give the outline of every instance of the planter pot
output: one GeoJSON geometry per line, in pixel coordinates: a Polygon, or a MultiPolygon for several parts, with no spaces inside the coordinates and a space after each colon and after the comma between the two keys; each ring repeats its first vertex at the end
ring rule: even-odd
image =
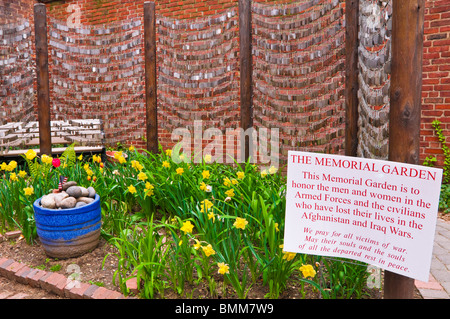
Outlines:
{"type": "MultiPolygon", "coordinates": [[[[117,163],[119,162],[114,156],[116,152],[117,151],[106,151],[107,160],[112,163],[117,163]]],[[[128,155],[125,153],[122,154],[125,159],[127,159],[128,155]]]]}
{"type": "Polygon", "coordinates": [[[68,209],[48,209],[40,206],[41,197],[33,203],[34,213],[38,236],[47,255],[54,258],[69,258],[79,256],[95,248],[99,242],[101,227],[101,215],[100,198],[97,193],[93,202],[87,205],[78,208],[68,209]]]}

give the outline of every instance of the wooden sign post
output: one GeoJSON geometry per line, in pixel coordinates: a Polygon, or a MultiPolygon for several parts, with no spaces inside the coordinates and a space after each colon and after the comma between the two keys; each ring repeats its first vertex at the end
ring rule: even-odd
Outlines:
{"type": "Polygon", "coordinates": [[[37,91],[37,100],[38,112],[39,130],[40,154],[44,154],[51,155],[52,150],[51,145],[50,104],[49,81],[48,56],[47,29],[46,5],[41,3],[34,5],[35,36],[36,58],[37,91]]]}
{"type": "MultiPolygon", "coordinates": [[[[393,1],[392,56],[390,96],[389,149],[389,161],[414,164],[419,164],[419,147],[421,108],[422,69],[423,47],[424,10],[425,6],[424,0],[410,0],[406,1],[393,1]]],[[[414,279],[386,271],[384,282],[384,299],[412,299],[414,288],[414,279]]]]}
{"type": "MultiPolygon", "coordinates": [[[[239,53],[240,59],[240,100],[241,128],[245,131],[253,126],[252,111],[252,47],[251,45],[252,41],[251,4],[251,0],[239,0],[239,33],[240,49],[239,53]]],[[[249,157],[254,152],[250,152],[250,148],[253,147],[251,139],[252,137],[245,135],[244,150],[245,148],[245,156],[244,160],[247,161],[249,157]]]]}
{"type": "Polygon", "coordinates": [[[144,2],[144,32],[145,66],[145,90],[146,112],[146,123],[147,145],[147,150],[155,154],[158,152],[158,136],[157,113],[157,85],[156,62],[156,27],[155,6],[155,2],[144,2]]]}

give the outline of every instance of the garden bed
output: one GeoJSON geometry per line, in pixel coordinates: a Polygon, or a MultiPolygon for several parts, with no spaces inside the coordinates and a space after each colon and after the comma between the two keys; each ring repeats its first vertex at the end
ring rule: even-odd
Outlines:
{"type": "Polygon", "coordinates": [[[116,162],[106,163],[98,156],[88,157],[76,156],[70,148],[59,159],[57,166],[50,158],[38,157],[31,152],[26,155],[27,167],[17,167],[16,163],[3,164],[3,182],[0,191],[0,202],[3,208],[0,214],[0,233],[18,227],[23,233],[22,239],[0,243],[0,256],[12,258],[29,266],[71,275],[68,271],[79,270],[81,281],[102,286],[129,295],[133,293],[126,288],[129,278],[139,278],[139,298],[155,299],[200,298],[257,298],[286,299],[356,298],[381,299],[380,289],[367,287],[368,278],[367,265],[356,261],[290,253],[283,251],[285,200],[285,177],[273,167],[263,169],[250,163],[228,165],[212,163],[210,156],[206,156],[198,163],[183,162],[184,155],[172,156],[170,149],[155,155],[138,152],[132,148],[117,153],[116,162]],[[85,187],[92,186],[101,198],[102,218],[102,236],[98,248],[79,257],[66,259],[48,258],[39,242],[34,222],[32,204],[35,200],[57,187],[61,175],[85,187]]]}

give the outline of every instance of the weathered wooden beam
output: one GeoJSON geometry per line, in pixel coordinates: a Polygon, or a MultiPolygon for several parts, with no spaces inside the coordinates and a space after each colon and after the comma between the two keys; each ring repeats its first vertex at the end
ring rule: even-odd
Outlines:
{"type": "MultiPolygon", "coordinates": [[[[248,129],[253,127],[253,117],[252,96],[253,94],[252,89],[252,34],[251,11],[251,0],[239,0],[239,37],[240,47],[239,51],[240,61],[240,123],[241,127],[245,132],[248,129]]],[[[251,141],[251,135],[245,134],[245,140],[244,145],[245,151],[244,160],[247,161],[250,155],[250,148],[254,146],[251,141]]]]}
{"type": "Polygon", "coordinates": [[[156,62],[156,27],[155,2],[144,2],[144,42],[145,54],[144,52],[145,60],[145,90],[146,114],[147,151],[158,154],[158,135],[157,112],[157,85],[156,62]]]}
{"type": "Polygon", "coordinates": [[[39,137],[41,154],[45,154],[50,155],[52,151],[51,144],[50,108],[49,78],[48,59],[47,27],[46,8],[45,4],[40,3],[34,5],[35,36],[36,58],[37,91],[38,120],[39,122],[39,137]]]}
{"type": "Polygon", "coordinates": [[[350,156],[357,156],[358,136],[358,90],[359,86],[358,81],[358,51],[359,41],[358,37],[359,27],[359,0],[345,0],[345,37],[346,62],[345,75],[345,97],[346,119],[345,142],[345,155],[350,156]]]}
{"type": "MultiPolygon", "coordinates": [[[[424,11],[425,5],[424,0],[409,0],[407,1],[393,1],[392,52],[390,94],[389,141],[389,160],[391,161],[414,164],[419,164],[421,104],[422,72],[424,21],[424,11]]],[[[412,299],[414,290],[414,279],[386,271],[384,281],[384,299],[412,299]]]]}

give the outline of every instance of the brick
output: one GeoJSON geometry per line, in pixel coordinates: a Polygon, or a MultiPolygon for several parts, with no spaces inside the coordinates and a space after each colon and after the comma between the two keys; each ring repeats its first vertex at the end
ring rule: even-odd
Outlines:
{"type": "Polygon", "coordinates": [[[53,273],[41,283],[42,288],[47,291],[56,294],[60,296],[64,296],[64,288],[67,283],[67,279],[64,275],[57,273],[53,273]]]}
{"type": "Polygon", "coordinates": [[[127,289],[131,292],[135,294],[139,293],[138,292],[137,281],[137,277],[134,277],[127,280],[126,285],[127,289]]]}
{"type": "Polygon", "coordinates": [[[110,291],[110,292],[105,299],[123,299],[125,298],[124,295],[116,291],[110,291]]]}
{"type": "Polygon", "coordinates": [[[6,276],[6,272],[7,273],[5,269],[16,261],[12,260],[14,259],[7,259],[5,262],[4,260],[2,264],[0,264],[0,275],[5,276],[6,276]]]}
{"type": "Polygon", "coordinates": [[[53,272],[46,272],[45,274],[38,279],[38,283],[40,288],[44,289],[45,285],[45,281],[48,280],[46,279],[53,275],[53,272]]]}
{"type": "Polygon", "coordinates": [[[13,280],[14,280],[15,276],[15,273],[24,267],[26,265],[18,262],[15,262],[5,268],[6,276],[8,279],[13,280]]]}
{"type": "Polygon", "coordinates": [[[81,282],[73,286],[69,286],[72,288],[68,289],[67,285],[64,289],[65,298],[66,297],[72,299],[82,299],[84,298],[84,294],[88,288],[90,288],[91,285],[86,283],[81,283],[81,282]]]}
{"type": "Polygon", "coordinates": [[[15,280],[20,283],[25,284],[29,284],[27,283],[27,279],[26,277],[33,269],[27,266],[25,266],[17,272],[16,272],[15,276],[15,280]]]}
{"type": "Polygon", "coordinates": [[[40,278],[48,274],[44,271],[39,269],[35,269],[31,271],[26,277],[28,284],[33,287],[40,287],[40,283],[39,282],[40,278]]]}
{"type": "Polygon", "coordinates": [[[107,297],[111,292],[111,290],[109,290],[103,287],[98,287],[92,295],[92,299],[107,299],[107,297]]]}
{"type": "Polygon", "coordinates": [[[24,298],[30,296],[24,293],[19,293],[17,294],[16,294],[12,296],[7,298],[8,299],[26,299],[24,298]]]}
{"type": "Polygon", "coordinates": [[[91,284],[89,288],[83,293],[83,298],[86,299],[92,299],[92,295],[94,294],[96,290],[100,288],[101,287],[91,284]]]}
{"type": "Polygon", "coordinates": [[[20,230],[16,231],[12,231],[5,233],[5,237],[8,239],[14,239],[20,237],[22,234],[20,230]]]}
{"type": "Polygon", "coordinates": [[[5,299],[12,295],[13,293],[14,292],[10,292],[6,291],[7,292],[0,293],[0,299],[5,299]]]}

